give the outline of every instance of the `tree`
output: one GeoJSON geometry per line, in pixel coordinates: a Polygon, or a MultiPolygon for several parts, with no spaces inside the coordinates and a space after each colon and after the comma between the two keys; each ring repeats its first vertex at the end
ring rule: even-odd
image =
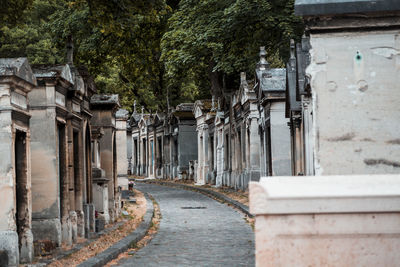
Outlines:
{"type": "Polygon", "coordinates": [[[31,7],[25,11],[25,19],[19,24],[7,25],[0,28],[0,57],[8,57],[27,56],[31,63],[53,64],[58,63],[65,63],[65,50],[66,42],[69,38],[73,39],[75,48],[74,59],[74,65],[86,65],[98,83],[100,92],[109,93],[120,93],[123,106],[130,109],[135,99],[144,106],[156,110],[161,101],[161,70],[159,62],[160,52],[160,41],[165,23],[164,17],[170,10],[163,0],[143,1],[115,0],[111,1],[105,0],[79,0],[75,1],[55,0],[34,0],[31,7]]]}
{"type": "Polygon", "coordinates": [[[11,25],[17,24],[21,22],[23,13],[27,8],[31,6],[33,0],[1,0],[0,19],[0,26],[11,25]]]}
{"type": "Polygon", "coordinates": [[[221,94],[228,89],[238,88],[239,72],[243,71],[253,73],[258,57],[259,46],[266,46],[272,66],[281,67],[287,57],[290,37],[298,39],[303,31],[301,19],[293,15],[293,1],[279,0],[272,1],[258,0],[181,0],[178,9],[168,21],[168,29],[161,42],[162,54],[161,58],[165,65],[165,84],[169,91],[176,92],[186,96],[188,91],[199,92],[189,96],[193,98],[200,97],[210,91],[214,94],[221,94]]]}
{"type": "Polygon", "coordinates": [[[172,106],[184,101],[193,101],[200,98],[210,97],[210,93],[219,95],[229,89],[238,89],[239,72],[244,71],[252,73],[258,58],[259,46],[266,45],[271,65],[276,67],[282,66],[288,54],[289,38],[299,38],[303,28],[301,20],[293,15],[293,0],[105,0],[9,0],[16,5],[5,4],[1,14],[4,21],[0,26],[0,57],[28,56],[30,62],[46,64],[65,63],[66,47],[67,40],[72,38],[74,43],[74,64],[87,66],[102,93],[119,93],[124,108],[131,109],[134,100],[149,110],[165,109],[168,98],[172,106]]]}

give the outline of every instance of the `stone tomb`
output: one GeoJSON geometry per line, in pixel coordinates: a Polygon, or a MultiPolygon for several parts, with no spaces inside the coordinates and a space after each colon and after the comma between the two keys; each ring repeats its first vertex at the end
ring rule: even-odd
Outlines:
{"type": "Polygon", "coordinates": [[[1,153],[0,160],[0,201],[1,205],[0,214],[0,250],[4,250],[7,255],[7,261],[10,266],[18,266],[19,263],[30,262],[33,257],[33,240],[31,220],[32,208],[30,146],[30,115],[28,111],[28,100],[27,95],[36,84],[36,79],[26,58],[16,58],[12,59],[0,59],[0,149],[1,153]]]}
{"type": "MultiPolygon", "coordinates": [[[[115,114],[119,107],[120,108],[118,95],[100,95],[96,94],[91,97],[90,103],[93,114],[91,121],[92,127],[97,128],[101,127],[104,135],[99,139],[98,146],[99,144],[100,165],[105,173],[104,177],[108,179],[107,183],[108,193],[108,211],[110,218],[110,222],[114,222],[119,215],[120,211],[120,191],[118,187],[117,172],[117,156],[116,133],[116,121],[115,114]]],[[[98,182],[94,181],[95,185],[98,182]]],[[[98,189],[94,189],[93,191],[98,189]]]]}
{"type": "Polygon", "coordinates": [[[68,111],[66,106],[67,100],[67,91],[74,83],[69,65],[62,65],[50,66],[34,66],[34,72],[39,85],[31,91],[29,95],[31,113],[32,143],[32,180],[33,202],[33,232],[37,255],[47,251],[52,247],[60,246],[62,242],[70,245],[73,239],[72,228],[77,228],[76,223],[72,225],[70,214],[73,210],[69,208],[68,166],[67,117],[68,111]]]}

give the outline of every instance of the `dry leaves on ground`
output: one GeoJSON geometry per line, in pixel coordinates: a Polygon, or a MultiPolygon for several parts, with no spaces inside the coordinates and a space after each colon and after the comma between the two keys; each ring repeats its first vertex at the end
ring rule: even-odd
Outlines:
{"type": "Polygon", "coordinates": [[[139,190],[134,190],[135,192],[136,203],[129,203],[125,202],[125,206],[124,208],[129,214],[129,216],[121,216],[120,220],[124,220],[126,222],[116,229],[100,237],[88,245],[84,247],[80,250],[63,259],[52,262],[50,266],[56,267],[67,266],[75,266],[105,250],[112,245],[118,241],[125,237],[136,229],[141,223],[146,212],[146,200],[143,194],[139,190]]]}
{"type": "Polygon", "coordinates": [[[152,199],[154,207],[154,214],[151,225],[145,237],[138,242],[134,244],[132,244],[130,249],[129,249],[125,252],[120,254],[117,258],[111,261],[106,265],[104,266],[108,267],[116,265],[119,261],[123,259],[128,258],[134,255],[134,253],[143,247],[146,246],[157,232],[158,230],[161,218],[161,214],[159,206],[156,202],[152,199]]]}

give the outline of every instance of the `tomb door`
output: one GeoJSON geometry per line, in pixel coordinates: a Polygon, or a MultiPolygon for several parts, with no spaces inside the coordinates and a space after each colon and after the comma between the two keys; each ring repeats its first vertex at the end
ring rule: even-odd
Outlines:
{"type": "Polygon", "coordinates": [[[21,251],[21,247],[24,241],[24,233],[30,229],[30,222],[28,192],[28,185],[27,154],[26,133],[21,131],[17,130],[15,136],[15,173],[16,195],[16,205],[15,214],[18,237],[19,237],[19,248],[21,251]]]}

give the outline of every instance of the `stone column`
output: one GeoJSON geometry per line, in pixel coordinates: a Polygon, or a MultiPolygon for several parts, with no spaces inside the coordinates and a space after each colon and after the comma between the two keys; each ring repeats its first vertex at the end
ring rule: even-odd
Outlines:
{"type": "Polygon", "coordinates": [[[69,188],[69,216],[71,228],[72,242],[77,242],[77,216],[75,204],[76,204],[75,199],[75,190],[76,190],[75,186],[74,157],[74,141],[72,121],[68,119],[67,123],[67,127],[68,153],[68,176],[69,184],[68,182],[69,188]]]}
{"type": "Polygon", "coordinates": [[[218,187],[222,186],[222,179],[224,164],[223,166],[224,161],[223,154],[224,156],[223,136],[223,132],[222,128],[218,128],[218,129],[216,132],[217,140],[216,145],[217,143],[217,149],[216,155],[217,153],[216,160],[216,167],[217,171],[216,180],[216,186],[218,187]]]}
{"type": "Polygon", "coordinates": [[[207,183],[208,179],[209,170],[209,166],[208,161],[209,161],[209,157],[208,152],[209,154],[208,147],[208,137],[209,139],[208,127],[207,125],[203,125],[203,173],[203,179],[204,183],[207,183]]]}
{"type": "Polygon", "coordinates": [[[313,118],[312,117],[312,109],[310,106],[310,100],[303,97],[302,101],[303,109],[302,108],[303,116],[303,124],[304,128],[303,137],[304,141],[305,167],[305,175],[310,176],[314,175],[314,158],[313,154],[314,148],[313,138],[312,123],[313,118]]]}
{"type": "Polygon", "coordinates": [[[77,234],[80,238],[85,236],[85,225],[83,207],[83,184],[84,180],[83,169],[83,163],[85,159],[82,156],[84,155],[83,148],[83,134],[80,130],[77,136],[78,138],[78,152],[77,154],[79,158],[78,157],[77,176],[77,182],[75,186],[75,211],[77,215],[77,234]]]}
{"type": "Polygon", "coordinates": [[[202,131],[201,127],[199,127],[197,128],[198,138],[198,153],[197,172],[197,176],[195,182],[197,184],[202,184],[202,166],[203,150],[202,145],[203,147],[202,135],[202,131]]]}
{"type": "Polygon", "coordinates": [[[295,155],[296,159],[295,164],[295,175],[304,175],[303,164],[303,147],[302,143],[301,124],[301,119],[297,117],[294,121],[295,145],[295,155]]]}
{"type": "Polygon", "coordinates": [[[64,178],[58,183],[61,183],[60,189],[61,191],[60,193],[62,200],[60,204],[61,218],[61,238],[63,243],[67,245],[71,245],[72,241],[72,232],[71,221],[69,216],[70,204],[69,192],[70,184],[69,186],[70,178],[69,180],[70,173],[69,175],[70,170],[68,166],[69,161],[69,155],[68,150],[69,152],[68,141],[68,125],[64,125],[64,131],[60,134],[62,134],[64,141],[63,147],[64,151],[60,154],[64,157],[60,159],[61,168],[60,169],[60,177],[64,178]]]}
{"type": "Polygon", "coordinates": [[[116,113],[116,129],[115,136],[116,134],[117,164],[117,187],[121,187],[122,190],[128,190],[128,175],[127,177],[128,169],[128,160],[127,149],[128,145],[127,128],[127,121],[129,117],[128,111],[123,109],[119,109],[116,113]]]}
{"type": "MultiPolygon", "coordinates": [[[[249,180],[252,181],[258,181],[260,177],[260,147],[261,147],[259,134],[258,133],[258,122],[256,117],[252,117],[249,122],[250,140],[249,139],[250,147],[249,163],[250,173],[249,180]]],[[[247,184],[245,186],[247,189],[247,184]]]]}
{"type": "Polygon", "coordinates": [[[156,131],[156,127],[154,127],[154,137],[153,141],[154,157],[154,177],[157,178],[158,168],[158,153],[159,155],[158,146],[158,141],[156,131]]]}

